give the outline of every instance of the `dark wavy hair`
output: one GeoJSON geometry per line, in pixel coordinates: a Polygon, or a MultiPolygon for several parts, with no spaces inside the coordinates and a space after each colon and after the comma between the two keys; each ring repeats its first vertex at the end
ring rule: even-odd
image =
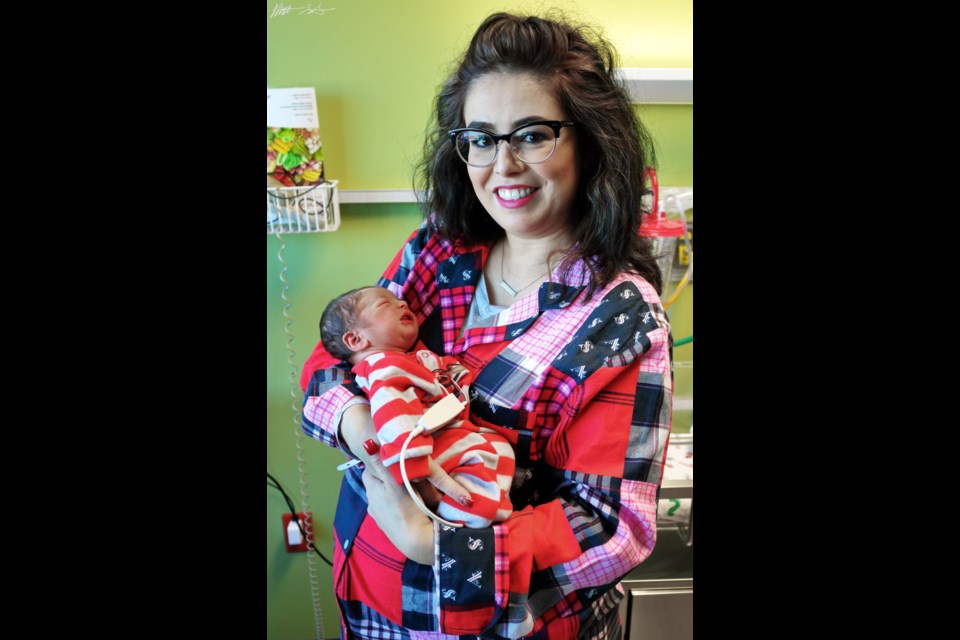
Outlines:
{"type": "Polygon", "coordinates": [[[321,341],[328,354],[348,362],[353,353],[343,342],[342,337],[344,333],[356,326],[360,310],[357,307],[361,293],[370,287],[360,287],[341,294],[329,302],[322,313],[319,325],[321,336],[321,341]]]}
{"type": "Polygon", "coordinates": [[[573,24],[558,14],[555,19],[499,13],[490,16],[479,26],[462,58],[437,95],[421,159],[414,178],[414,189],[426,194],[420,204],[433,232],[452,242],[466,244],[491,243],[505,234],[477,199],[466,168],[446,136],[447,131],[464,126],[463,113],[466,94],[473,80],[493,72],[527,72],[547,81],[568,117],[576,122],[580,182],[573,205],[575,246],[564,254],[564,270],[583,258],[589,270],[588,298],[623,271],[637,272],[661,292],[663,280],[649,241],[637,234],[644,211],[642,197],[651,191],[645,187],[645,170],[656,167],[652,138],[641,123],[623,85],[615,76],[618,55],[596,28],[573,24]]]}

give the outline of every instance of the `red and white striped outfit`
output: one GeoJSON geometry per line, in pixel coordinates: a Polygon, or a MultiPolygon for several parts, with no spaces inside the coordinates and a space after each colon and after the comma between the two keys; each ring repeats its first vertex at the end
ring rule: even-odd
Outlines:
{"type": "MultiPolygon", "coordinates": [[[[478,426],[467,420],[469,409],[465,408],[458,419],[430,434],[421,434],[411,439],[403,458],[408,478],[413,482],[429,475],[430,456],[454,479],[469,491],[473,504],[465,507],[445,494],[436,512],[442,517],[476,529],[507,520],[513,511],[509,496],[514,474],[515,456],[509,441],[492,429],[478,426]]],[[[373,421],[381,444],[380,458],[399,484],[403,483],[399,463],[402,446],[425,412],[436,402],[455,390],[444,386],[442,379],[454,379],[466,394],[469,373],[455,358],[438,356],[423,347],[410,352],[384,351],[370,355],[353,367],[357,383],[370,400],[373,421]]]]}

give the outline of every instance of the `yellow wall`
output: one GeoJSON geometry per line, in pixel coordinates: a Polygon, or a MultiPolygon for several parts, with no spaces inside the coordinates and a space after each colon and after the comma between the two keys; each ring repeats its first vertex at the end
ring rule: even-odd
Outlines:
{"type": "MultiPolygon", "coordinates": [[[[410,189],[412,165],[418,155],[435,88],[480,21],[494,10],[532,10],[555,5],[584,20],[601,25],[619,50],[625,67],[692,67],[692,0],[599,0],[557,3],[427,0],[400,3],[395,0],[328,0],[290,3],[291,7],[324,7],[325,15],[271,15],[280,3],[267,1],[268,87],[316,86],[328,179],[339,179],[341,189],[410,189]]],[[[414,204],[341,204],[342,225],[336,232],[284,236],[288,307],[296,373],[318,339],[317,321],[326,302],[342,290],[373,283],[421,217],[414,204]]],[[[332,522],[341,476],[333,468],[344,460],[341,454],[297,433],[291,399],[279,252],[281,240],[267,235],[267,467],[299,505],[301,467],[319,530],[318,545],[329,558],[332,554],[332,522]]],[[[300,640],[317,637],[305,554],[285,553],[280,518],[286,507],[278,491],[268,486],[266,522],[267,552],[267,629],[270,640],[300,640]]],[[[656,138],[662,186],[692,186],[692,106],[638,106],[656,138]]],[[[339,616],[332,596],[331,571],[318,558],[316,563],[325,638],[337,637],[339,616]]],[[[675,339],[692,333],[692,290],[690,286],[671,311],[675,339]]],[[[677,359],[691,355],[690,346],[678,347],[677,359]]]]}

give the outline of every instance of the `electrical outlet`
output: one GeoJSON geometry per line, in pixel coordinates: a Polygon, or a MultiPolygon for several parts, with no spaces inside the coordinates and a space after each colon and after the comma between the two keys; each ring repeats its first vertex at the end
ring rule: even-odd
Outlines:
{"type": "MultiPolygon", "coordinates": [[[[299,528],[290,513],[282,513],[284,539],[287,552],[306,552],[309,550],[308,545],[308,540],[304,540],[299,528]]],[[[297,514],[300,524],[304,531],[307,531],[307,526],[304,519],[311,514],[301,512],[297,514]]],[[[312,532],[309,538],[309,542],[313,543],[314,539],[312,532]]],[[[312,526],[316,526],[315,523],[311,522],[312,526]]]]}

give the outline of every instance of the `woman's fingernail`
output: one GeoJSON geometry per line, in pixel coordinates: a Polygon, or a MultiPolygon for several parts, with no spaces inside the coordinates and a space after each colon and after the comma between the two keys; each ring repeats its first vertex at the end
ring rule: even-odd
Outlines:
{"type": "Polygon", "coordinates": [[[376,454],[379,450],[379,446],[373,439],[369,439],[362,443],[364,449],[368,455],[372,455],[376,454]]]}
{"type": "Polygon", "coordinates": [[[460,504],[464,505],[465,506],[472,506],[473,504],[473,500],[466,496],[464,496],[459,499],[460,504]]]}

